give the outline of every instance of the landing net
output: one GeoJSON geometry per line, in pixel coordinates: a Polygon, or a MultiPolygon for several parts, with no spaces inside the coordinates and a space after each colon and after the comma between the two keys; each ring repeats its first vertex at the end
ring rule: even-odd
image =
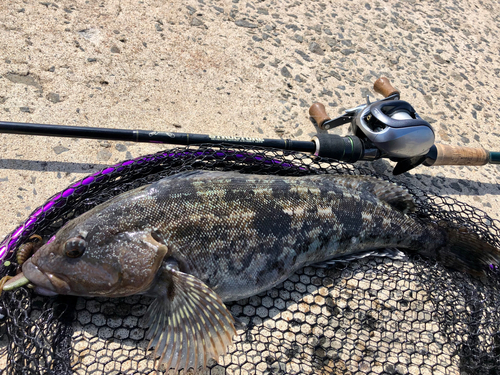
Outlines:
{"type": "MultiPolygon", "coordinates": [[[[480,280],[409,253],[407,259],[368,258],[335,265],[327,269],[306,267],[275,288],[250,298],[227,304],[233,315],[245,323],[227,354],[210,363],[207,374],[500,374],[500,281],[496,270],[489,271],[488,277],[480,280]]],[[[12,292],[3,292],[0,301],[0,368],[3,374],[154,374],[154,360],[146,350],[144,315],[152,299],[140,296],[116,299],[61,296],[54,298],[40,297],[25,287],[12,292]]],[[[186,170],[215,170],[248,173],[289,175],[332,174],[369,175],[386,179],[369,168],[278,150],[241,147],[203,146],[180,147],[123,162],[86,177],[53,197],[32,213],[22,226],[11,233],[0,245],[0,251],[9,252],[10,267],[0,266],[0,276],[16,273],[15,252],[33,233],[49,238],[66,222],[112,197],[134,188],[186,170]]],[[[481,211],[451,198],[433,195],[407,185],[417,204],[416,216],[421,220],[444,221],[474,232],[500,249],[499,223],[481,211]]]]}

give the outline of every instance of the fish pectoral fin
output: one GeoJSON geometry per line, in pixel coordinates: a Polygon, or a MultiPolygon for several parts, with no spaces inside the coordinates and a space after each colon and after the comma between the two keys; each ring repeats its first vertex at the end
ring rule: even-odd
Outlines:
{"type": "Polygon", "coordinates": [[[201,365],[205,370],[208,358],[217,358],[221,355],[225,354],[236,332],[232,316],[218,295],[200,280],[193,276],[179,271],[174,265],[166,263],[163,268],[161,280],[166,285],[165,293],[156,298],[148,309],[145,318],[149,328],[146,338],[151,340],[147,348],[154,347],[154,359],[160,357],[159,363],[165,363],[167,370],[174,367],[176,372],[182,368],[185,372],[192,367],[196,373],[201,365]]]}

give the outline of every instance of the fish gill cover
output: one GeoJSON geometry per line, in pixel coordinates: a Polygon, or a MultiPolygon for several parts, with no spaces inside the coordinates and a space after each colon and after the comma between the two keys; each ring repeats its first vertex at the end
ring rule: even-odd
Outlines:
{"type": "MultiPolygon", "coordinates": [[[[342,263],[327,268],[305,267],[278,286],[256,296],[227,304],[232,314],[244,323],[227,354],[209,363],[209,374],[390,374],[497,374],[500,370],[500,285],[496,270],[490,270],[487,278],[478,279],[444,267],[439,263],[409,254],[407,259],[368,258],[342,263]]],[[[147,352],[146,325],[143,318],[152,300],[141,295],[119,299],[70,297],[44,298],[23,287],[1,295],[0,354],[2,374],[154,374],[152,351],[147,352]]],[[[334,174],[368,175],[383,178],[371,169],[279,150],[242,147],[233,148],[222,146],[180,147],[120,163],[84,178],[51,198],[0,244],[0,256],[12,264],[8,267],[0,266],[1,277],[13,270],[16,250],[34,234],[50,237],[67,221],[123,192],[186,170],[215,170],[287,175],[334,174]]],[[[417,210],[413,214],[421,220],[440,221],[476,233],[491,245],[500,247],[498,223],[479,210],[450,198],[430,195],[406,183],[406,187],[416,202],[417,210]]]]}

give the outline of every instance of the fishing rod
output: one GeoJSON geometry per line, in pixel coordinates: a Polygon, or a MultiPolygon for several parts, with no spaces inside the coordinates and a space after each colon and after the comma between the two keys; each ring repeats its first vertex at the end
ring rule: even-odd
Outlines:
{"type": "Polygon", "coordinates": [[[342,137],[325,133],[326,137],[321,136],[321,151],[319,141],[301,141],[285,139],[268,139],[248,137],[214,135],[156,131],[87,127],[11,122],[0,121],[0,133],[58,137],[82,138],[119,141],[142,142],[164,144],[186,145],[205,144],[211,144],[218,145],[222,144],[256,146],[303,152],[313,153],[318,156],[328,157],[344,161],[353,162],[363,160],[363,146],[357,137],[342,137]]]}
{"type": "Polygon", "coordinates": [[[393,87],[387,78],[381,77],[374,83],[374,90],[383,95],[383,99],[370,103],[368,96],[367,103],[345,111],[343,115],[333,119],[329,118],[322,103],[314,103],[309,110],[310,117],[320,129],[328,130],[350,122],[352,135],[342,136],[325,133],[316,134],[311,141],[301,141],[286,139],[277,139],[170,132],[56,125],[0,121],[0,133],[58,137],[66,137],[181,145],[214,144],[257,146],[311,153],[317,156],[330,158],[351,163],[361,160],[371,161],[381,158],[387,158],[398,163],[393,172],[396,176],[422,164],[427,166],[450,165],[469,165],[500,164],[500,152],[493,152],[482,149],[438,144],[434,144],[434,131],[431,125],[420,117],[412,106],[407,102],[400,100],[400,92],[393,87]]]}

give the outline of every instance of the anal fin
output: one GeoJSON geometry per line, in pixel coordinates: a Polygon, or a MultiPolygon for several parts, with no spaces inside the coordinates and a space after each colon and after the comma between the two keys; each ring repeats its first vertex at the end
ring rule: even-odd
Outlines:
{"type": "Polygon", "coordinates": [[[147,348],[154,347],[154,359],[160,357],[159,362],[164,363],[167,369],[174,368],[176,373],[181,368],[186,373],[189,368],[193,368],[196,374],[200,366],[205,370],[208,358],[217,358],[226,353],[227,348],[232,342],[232,338],[236,333],[233,317],[217,294],[201,281],[193,276],[179,271],[175,264],[165,263],[162,272],[156,291],[164,291],[153,302],[147,312],[145,318],[150,327],[145,337],[151,340],[147,348]]]}
{"type": "Polygon", "coordinates": [[[386,248],[384,249],[377,249],[365,251],[357,253],[350,254],[325,261],[317,263],[312,264],[312,266],[320,268],[327,268],[340,263],[345,263],[368,257],[386,257],[395,260],[400,260],[405,259],[406,256],[404,252],[394,248],[386,248]]]}

